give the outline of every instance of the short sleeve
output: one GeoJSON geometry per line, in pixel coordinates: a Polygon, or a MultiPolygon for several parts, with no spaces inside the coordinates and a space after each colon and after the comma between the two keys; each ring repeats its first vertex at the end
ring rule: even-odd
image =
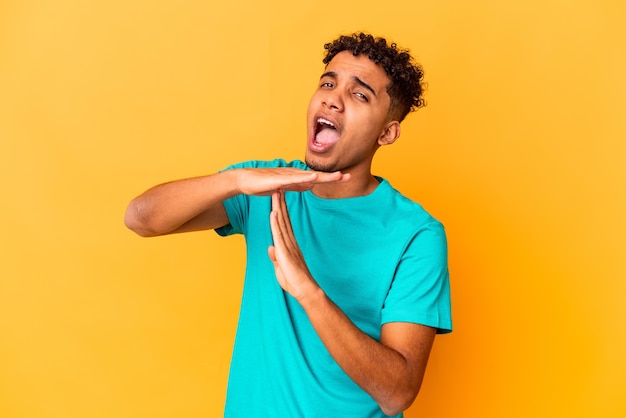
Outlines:
{"type": "Polygon", "coordinates": [[[450,291],[447,245],[445,232],[442,224],[435,221],[427,224],[411,237],[402,256],[397,268],[388,294],[383,307],[381,322],[407,322],[416,323],[436,328],[438,333],[448,333],[452,331],[450,291]]]}
{"type": "MultiPolygon", "coordinates": [[[[249,207],[249,199],[247,195],[240,194],[228,199],[223,202],[229,221],[227,225],[215,229],[215,232],[221,236],[227,236],[237,234],[243,234],[245,231],[247,215],[249,207]]],[[[244,162],[231,165],[220,171],[220,172],[238,168],[250,167],[254,167],[254,162],[244,162]]]]}
{"type": "Polygon", "coordinates": [[[229,220],[228,224],[214,230],[221,236],[227,236],[237,234],[244,234],[246,229],[246,223],[249,204],[249,198],[245,195],[238,195],[224,201],[223,204],[229,220]]]}
{"type": "MultiPolygon", "coordinates": [[[[229,224],[215,229],[215,232],[221,236],[226,236],[236,234],[246,234],[250,204],[250,196],[244,195],[238,195],[224,201],[223,203],[229,220],[229,224]]],[[[288,162],[283,159],[275,159],[270,161],[253,160],[232,164],[219,172],[241,168],[263,168],[292,167],[303,169],[309,169],[303,162],[296,160],[288,162]]]]}

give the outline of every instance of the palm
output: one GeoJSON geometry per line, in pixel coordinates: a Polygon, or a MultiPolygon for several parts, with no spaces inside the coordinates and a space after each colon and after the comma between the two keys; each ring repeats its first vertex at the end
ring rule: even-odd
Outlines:
{"type": "Polygon", "coordinates": [[[311,189],[315,184],[342,181],[349,179],[349,175],[345,175],[339,172],[331,173],[325,173],[294,168],[255,168],[253,169],[242,169],[237,182],[238,188],[242,194],[262,196],[268,196],[278,190],[302,192],[311,189]]]}

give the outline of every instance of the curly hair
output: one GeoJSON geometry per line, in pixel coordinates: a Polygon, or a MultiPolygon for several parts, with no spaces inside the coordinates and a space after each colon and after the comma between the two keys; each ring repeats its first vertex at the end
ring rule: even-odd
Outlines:
{"type": "Polygon", "coordinates": [[[383,68],[391,81],[387,91],[391,99],[389,114],[397,118],[401,122],[408,113],[426,105],[422,96],[425,88],[423,81],[423,71],[421,66],[414,62],[408,50],[401,49],[394,43],[388,44],[386,39],[363,33],[355,33],[351,35],[343,35],[330,43],[323,45],[326,52],[323,62],[326,66],[339,53],[343,51],[350,51],[355,56],[362,54],[383,68]]]}

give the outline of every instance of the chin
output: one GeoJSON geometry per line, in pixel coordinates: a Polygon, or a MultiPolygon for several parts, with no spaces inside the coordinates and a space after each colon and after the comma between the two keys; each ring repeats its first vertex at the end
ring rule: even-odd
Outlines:
{"type": "Polygon", "coordinates": [[[330,163],[321,163],[323,162],[313,160],[307,156],[306,158],[305,156],[305,162],[307,166],[311,169],[315,171],[326,172],[334,172],[339,170],[336,168],[336,164],[330,163]]]}

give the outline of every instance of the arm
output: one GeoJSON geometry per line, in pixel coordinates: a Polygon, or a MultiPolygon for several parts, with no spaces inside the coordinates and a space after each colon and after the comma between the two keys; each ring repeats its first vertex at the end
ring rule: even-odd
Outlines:
{"type": "Polygon", "coordinates": [[[331,355],[340,366],[355,382],[375,399],[384,413],[388,415],[395,415],[405,410],[412,404],[420,389],[430,352],[435,336],[435,329],[418,324],[404,323],[389,323],[382,326],[380,343],[358,329],[340,309],[318,287],[317,291],[299,300],[309,317],[315,329],[331,355]]]}
{"type": "Polygon", "coordinates": [[[389,323],[382,326],[380,343],[358,329],[342,311],[329,299],[310,274],[291,229],[291,225],[282,193],[274,193],[272,200],[272,210],[270,221],[274,243],[268,250],[269,255],[274,264],[278,281],[285,291],[291,294],[302,305],[315,329],[331,355],[348,375],[362,388],[373,397],[385,413],[391,415],[397,414],[410,406],[419,392],[436,331],[434,328],[408,323],[389,323]]]}
{"type": "Polygon", "coordinates": [[[344,181],[349,180],[349,175],[338,172],[326,173],[289,168],[264,169],[260,168],[243,168],[228,170],[210,175],[165,183],[151,188],[131,201],[126,211],[125,222],[127,227],[142,236],[156,236],[182,232],[213,229],[226,225],[229,221],[222,202],[238,194],[266,195],[279,188],[296,191],[308,190],[318,183],[344,181]]]}

